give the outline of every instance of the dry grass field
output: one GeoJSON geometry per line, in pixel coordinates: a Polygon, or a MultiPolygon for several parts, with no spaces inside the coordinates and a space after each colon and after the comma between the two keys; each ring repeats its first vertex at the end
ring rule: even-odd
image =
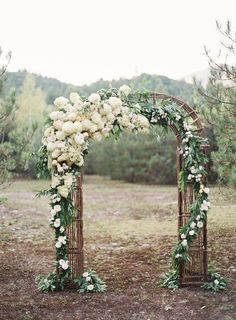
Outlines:
{"type": "Polygon", "coordinates": [[[0,206],[0,320],[103,320],[142,320],[183,319],[199,320],[203,319],[216,320],[232,320],[236,318],[236,251],[236,198],[229,191],[212,188],[211,196],[212,208],[209,214],[209,258],[230,281],[226,292],[215,294],[207,292],[200,288],[182,288],[175,291],[159,288],[158,283],[164,272],[168,271],[171,252],[177,237],[177,192],[174,186],[151,186],[123,183],[95,176],[89,176],[84,178],[84,230],[86,266],[97,271],[101,278],[105,280],[108,286],[106,293],[100,294],[78,294],[71,290],[49,294],[40,293],[35,283],[35,277],[53,270],[54,253],[53,232],[48,226],[49,208],[46,198],[35,198],[36,192],[47,187],[48,181],[17,180],[9,188],[2,190],[1,195],[9,199],[0,206]]]}

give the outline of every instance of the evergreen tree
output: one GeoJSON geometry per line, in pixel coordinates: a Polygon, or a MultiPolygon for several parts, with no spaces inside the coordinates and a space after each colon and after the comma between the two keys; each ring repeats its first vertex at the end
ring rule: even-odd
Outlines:
{"type": "Polygon", "coordinates": [[[217,58],[213,58],[209,50],[205,49],[208,58],[210,69],[210,77],[206,90],[201,85],[198,90],[203,98],[204,102],[201,110],[207,120],[210,127],[214,133],[218,147],[217,151],[213,152],[212,157],[215,166],[218,172],[220,182],[236,189],[236,63],[236,33],[232,32],[230,22],[228,21],[224,29],[217,21],[217,29],[223,39],[221,41],[221,47],[217,58]]]}

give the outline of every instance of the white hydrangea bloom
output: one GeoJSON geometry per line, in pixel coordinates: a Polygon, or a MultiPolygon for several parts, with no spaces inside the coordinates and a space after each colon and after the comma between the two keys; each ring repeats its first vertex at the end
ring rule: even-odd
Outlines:
{"type": "Polygon", "coordinates": [[[73,174],[71,173],[67,173],[64,177],[64,185],[68,187],[69,188],[70,188],[73,182],[73,174]]]}
{"type": "Polygon", "coordinates": [[[84,135],[83,134],[79,134],[74,136],[74,141],[77,143],[75,144],[82,145],[85,143],[84,135]]]}
{"type": "Polygon", "coordinates": [[[109,100],[108,99],[110,106],[111,104],[112,109],[121,108],[122,106],[122,100],[120,98],[114,97],[110,97],[109,100]]]}
{"type": "Polygon", "coordinates": [[[69,193],[68,187],[64,185],[60,186],[56,189],[58,189],[58,192],[62,197],[67,198],[69,193]]]}
{"type": "Polygon", "coordinates": [[[88,98],[88,101],[94,104],[98,104],[99,103],[101,99],[100,95],[96,93],[92,93],[88,98]]]}
{"type": "Polygon", "coordinates": [[[64,123],[62,127],[62,131],[67,135],[72,134],[75,130],[75,129],[74,125],[72,121],[68,121],[64,123]]]}
{"type": "Polygon", "coordinates": [[[101,122],[101,116],[98,112],[94,112],[91,117],[91,119],[95,124],[99,124],[97,123],[101,122]]]}
{"type": "Polygon", "coordinates": [[[74,92],[71,92],[69,98],[71,102],[75,104],[76,103],[79,101],[81,101],[81,98],[78,93],[74,92]]]}
{"type": "Polygon", "coordinates": [[[60,183],[60,180],[57,176],[53,175],[51,180],[51,184],[52,188],[53,188],[57,187],[60,183]]]}
{"type": "Polygon", "coordinates": [[[131,90],[131,88],[127,85],[122,85],[119,90],[120,91],[118,91],[120,96],[124,95],[127,96],[130,94],[131,90]]]}
{"type": "Polygon", "coordinates": [[[63,97],[59,97],[54,100],[54,105],[60,109],[62,109],[66,106],[69,101],[67,98],[63,97]]]}

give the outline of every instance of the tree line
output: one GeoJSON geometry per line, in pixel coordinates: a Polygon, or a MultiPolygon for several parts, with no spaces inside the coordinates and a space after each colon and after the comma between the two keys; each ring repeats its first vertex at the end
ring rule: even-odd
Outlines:
{"type": "MultiPolygon", "coordinates": [[[[210,70],[210,78],[206,88],[196,81],[194,85],[181,81],[173,80],[163,76],[145,74],[129,79],[123,79],[108,81],[102,79],[90,85],[78,86],[63,83],[58,80],[28,73],[27,71],[11,72],[7,73],[7,64],[1,64],[0,75],[0,153],[1,171],[0,178],[2,183],[7,180],[13,175],[28,175],[35,178],[35,159],[34,155],[41,143],[45,114],[52,110],[52,103],[57,96],[68,96],[70,92],[75,91],[83,96],[87,96],[91,93],[108,86],[119,87],[125,83],[131,86],[133,90],[144,90],[161,92],[178,97],[187,102],[196,109],[206,124],[212,153],[212,168],[210,178],[212,183],[218,178],[221,183],[228,184],[236,188],[236,162],[235,158],[236,144],[236,93],[235,89],[236,79],[236,68],[229,56],[235,57],[236,49],[236,38],[229,23],[223,28],[218,22],[216,27],[225,40],[221,43],[221,52],[225,54],[224,60],[218,56],[215,60],[206,49],[210,70]]],[[[158,142],[155,134],[143,135],[135,135],[125,134],[121,140],[116,141],[111,138],[101,142],[93,142],[86,160],[85,173],[106,175],[114,179],[120,179],[131,182],[155,183],[172,184],[176,182],[175,162],[176,156],[175,137],[171,134],[163,135],[159,132],[161,138],[158,142]]],[[[0,50],[0,60],[3,54],[0,50]]],[[[10,53],[7,58],[10,60],[10,53]]]]}

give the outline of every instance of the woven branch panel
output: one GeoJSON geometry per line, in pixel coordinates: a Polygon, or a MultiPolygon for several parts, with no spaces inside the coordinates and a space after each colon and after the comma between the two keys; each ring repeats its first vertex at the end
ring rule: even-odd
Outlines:
{"type": "MultiPolygon", "coordinates": [[[[69,259],[72,270],[72,279],[73,279],[81,275],[84,271],[83,231],[83,206],[82,183],[82,177],[80,176],[77,182],[77,190],[74,192],[73,197],[75,209],[75,216],[73,222],[67,230],[67,232],[69,243],[69,259]]],[[[180,268],[180,285],[184,286],[191,285],[202,285],[207,277],[207,226],[205,224],[202,230],[198,235],[189,248],[190,261],[181,265],[180,268]]],[[[150,100],[153,105],[156,105],[157,100],[170,100],[179,106],[179,107],[185,114],[187,118],[191,118],[192,125],[195,127],[195,132],[199,135],[203,136],[203,129],[202,124],[195,111],[184,102],[174,97],[163,94],[153,93],[150,96],[150,100]]],[[[178,229],[186,224],[190,216],[190,207],[196,197],[190,184],[189,184],[185,192],[178,191],[178,229]]],[[[178,149],[180,146],[180,139],[178,130],[174,125],[169,126],[176,136],[177,144],[177,155],[176,159],[177,179],[182,167],[183,162],[182,155],[179,154],[178,149]]],[[[203,146],[202,149],[207,154],[208,146],[203,146]]],[[[206,183],[206,178],[204,178],[202,182],[206,183]]]]}

